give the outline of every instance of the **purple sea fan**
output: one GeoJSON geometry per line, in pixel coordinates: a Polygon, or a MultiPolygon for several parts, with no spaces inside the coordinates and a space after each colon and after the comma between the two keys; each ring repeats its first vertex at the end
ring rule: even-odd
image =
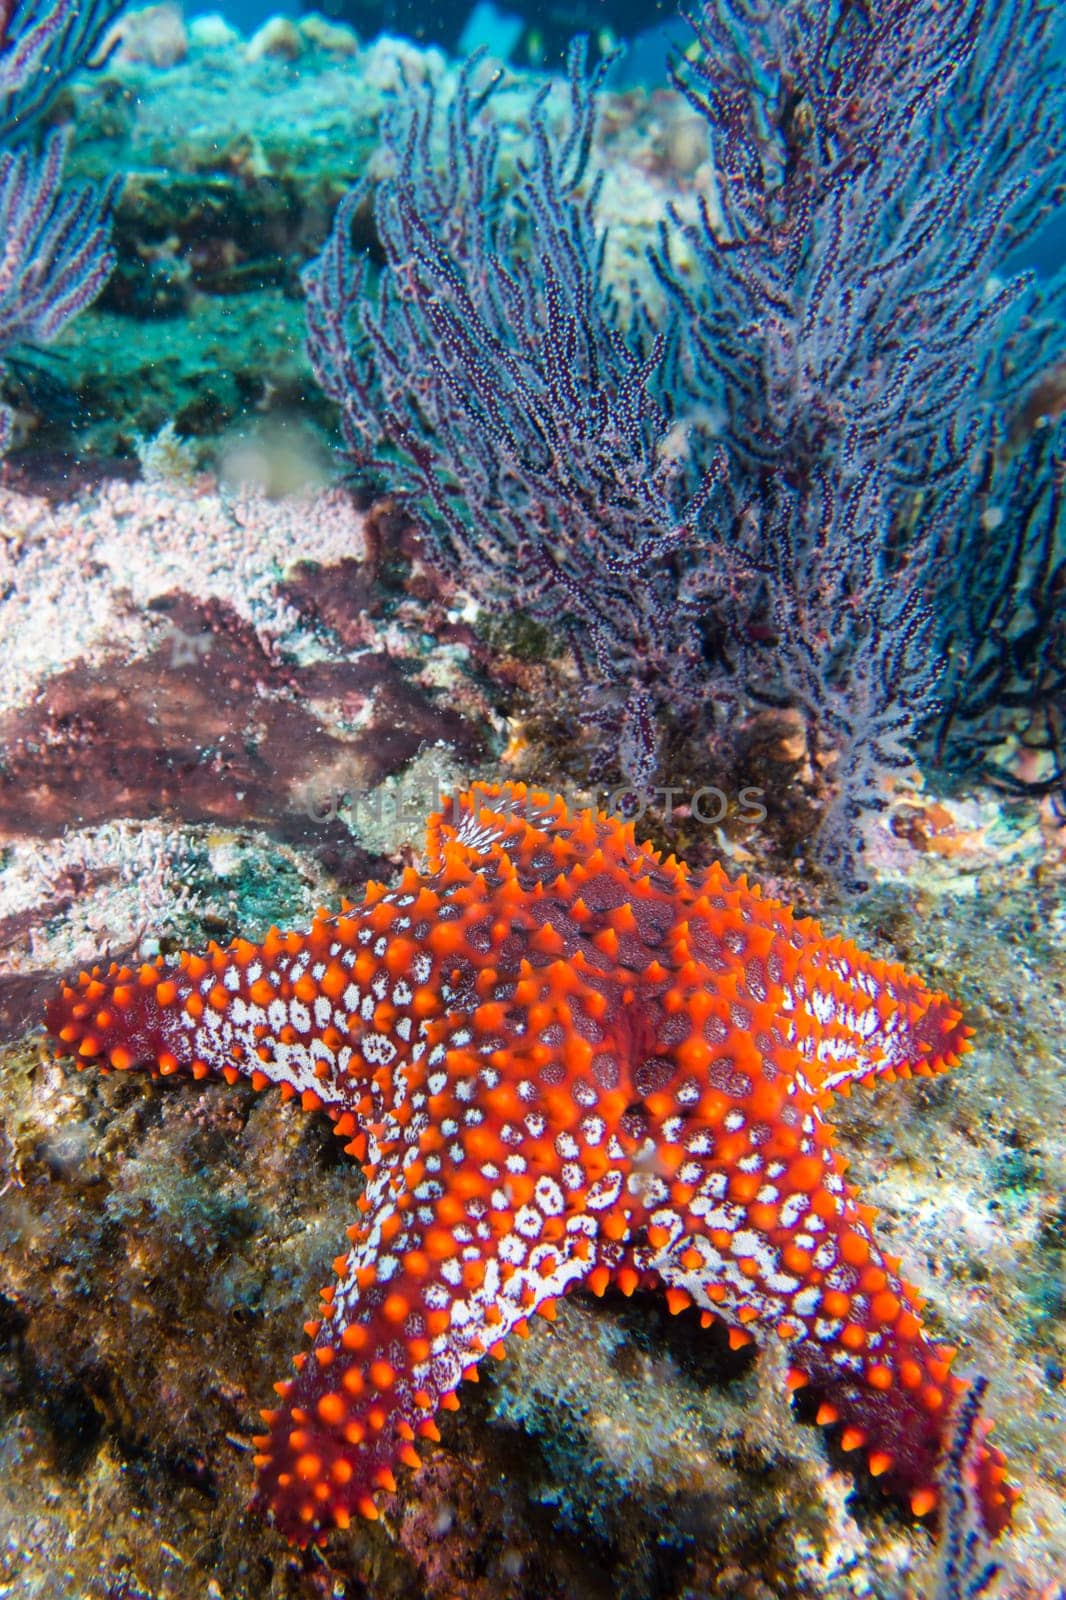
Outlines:
{"type": "MultiPolygon", "coordinates": [[[[0,152],[0,358],[16,343],[46,344],[55,338],[68,321],[96,297],[114,266],[106,221],[111,202],[111,190],[102,195],[90,185],[60,193],[66,137],[60,130],[45,139],[39,157],[27,150],[0,152]]],[[[6,446],[10,430],[10,414],[0,406],[0,455],[6,446]]]]}
{"type": "MultiPolygon", "coordinates": [[[[960,638],[954,558],[998,411],[1014,409],[1054,351],[1064,284],[1041,289],[1030,274],[1009,275],[1010,260],[1066,194],[1063,87],[1049,72],[1054,11],[1035,0],[1000,6],[983,0],[706,0],[689,17],[696,39],[676,72],[676,84],[708,125],[721,210],[692,222],[673,214],[651,259],[675,313],[660,379],[679,411],[722,418],[713,446],[727,451],[736,515],[725,538],[762,576],[728,618],[747,695],[803,711],[812,749],[836,753],[835,793],[813,851],[834,874],[861,888],[862,815],[884,804],[884,779],[915,756],[922,733],[935,720],[953,639],[960,638]]],[[[978,528],[967,545],[966,585],[988,560],[978,528]]],[[[1024,552],[1017,569],[1039,571],[1024,552]]]]}
{"type": "Polygon", "coordinates": [[[101,44],[104,33],[124,6],[127,0],[0,0],[0,144],[10,143],[38,119],[69,76],[88,61],[101,44]]]}
{"type": "Polygon", "coordinates": [[[367,257],[355,258],[350,241],[353,215],[370,191],[362,184],[341,203],[324,253],[305,271],[309,352],[318,381],[340,408],[347,453],[358,469],[378,471],[401,502],[420,520],[435,558],[486,607],[522,608],[569,645],[582,683],[576,720],[599,731],[598,764],[642,787],[655,772],[661,726],[669,714],[693,727],[710,704],[700,625],[716,569],[702,514],[722,464],[712,459],[701,480],[686,481],[668,450],[670,407],[651,398],[650,382],[664,348],[638,309],[626,332],[603,271],[604,237],[594,221],[599,185],[589,172],[597,95],[605,64],[586,79],[584,44],[577,43],[568,57],[569,127],[563,138],[551,136],[547,85],[529,108],[531,154],[505,182],[500,170],[498,129],[482,114],[494,87],[476,91],[477,57],[466,65],[444,119],[437,119],[432,88],[411,91],[382,129],[392,173],[374,191],[374,217],[387,264],[375,285],[367,257]],[[443,132],[444,161],[433,154],[437,131],[443,132]]]}
{"type": "Polygon", "coordinates": [[[63,24],[64,14],[70,9],[51,0],[0,0],[0,95],[10,95],[22,89],[32,77],[40,75],[44,70],[46,58],[63,24]]]}

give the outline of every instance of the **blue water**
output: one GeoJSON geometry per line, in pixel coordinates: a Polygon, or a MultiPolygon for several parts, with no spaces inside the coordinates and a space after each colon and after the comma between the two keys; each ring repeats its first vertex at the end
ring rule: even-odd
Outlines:
{"type": "MultiPolygon", "coordinates": [[[[650,1],[641,8],[632,7],[633,24],[623,35],[627,53],[611,80],[616,87],[629,82],[653,82],[665,78],[670,44],[684,39],[685,30],[670,13],[672,8],[650,1]]],[[[482,0],[464,13],[461,6],[450,8],[460,20],[448,31],[457,37],[460,54],[483,45],[504,59],[509,55],[528,21],[535,24],[540,13],[533,0],[519,11],[482,0]]],[[[373,37],[382,12],[381,31],[420,38],[425,36],[425,26],[434,27],[435,11],[422,0],[387,0],[384,6],[375,6],[370,21],[362,21],[359,0],[352,0],[344,14],[364,37],[373,37]]],[[[291,3],[274,4],[269,0],[231,0],[223,5],[199,4],[186,9],[188,17],[219,12],[247,36],[274,15],[299,16],[302,8],[291,3]]],[[[582,27],[594,26],[595,0],[591,11],[584,12],[579,22],[582,27]]],[[[565,7],[554,6],[553,16],[565,15],[565,7]]]]}

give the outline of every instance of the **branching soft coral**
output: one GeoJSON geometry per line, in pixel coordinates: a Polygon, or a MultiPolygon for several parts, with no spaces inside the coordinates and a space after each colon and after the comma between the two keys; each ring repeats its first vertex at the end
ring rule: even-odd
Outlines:
{"type": "Polygon", "coordinates": [[[762,579],[730,618],[747,693],[802,709],[813,747],[836,751],[835,795],[820,833],[819,854],[838,873],[857,882],[861,814],[883,805],[884,772],[905,764],[939,709],[945,670],[960,707],[976,692],[961,661],[980,651],[984,692],[991,676],[979,617],[1025,605],[1025,589],[1042,582],[1041,529],[1017,497],[1004,518],[1005,558],[993,530],[977,521],[976,477],[994,442],[996,417],[1017,406],[1055,352],[1064,286],[1040,287],[1030,275],[994,276],[1058,204],[1066,181],[1066,96],[1048,71],[1054,14],[1035,0],[1001,8],[976,0],[872,0],[868,5],[801,0],[770,7],[757,0],[710,0],[691,20],[697,43],[678,71],[677,83],[710,127],[722,217],[664,227],[653,263],[675,306],[669,357],[659,377],[682,410],[723,419],[713,444],[727,448],[734,511],[727,539],[762,579]],[[959,583],[970,598],[976,632],[959,603],[959,583]]]}
{"type": "MultiPolygon", "coordinates": [[[[34,124],[68,76],[83,64],[98,45],[103,31],[125,2],[112,0],[0,0],[0,361],[16,343],[45,344],[53,340],[69,320],[95,299],[114,266],[107,221],[114,189],[101,193],[89,185],[63,193],[61,188],[66,136],[53,130],[38,147],[6,148],[19,140],[32,140],[34,124]]],[[[10,444],[11,413],[0,403],[0,457],[10,444]]]]}
{"type": "Polygon", "coordinates": [[[108,27],[125,5],[127,0],[0,0],[0,145],[25,136],[26,129],[42,115],[71,74],[86,64],[97,50],[108,27]]]}
{"type": "MultiPolygon", "coordinates": [[[[580,671],[575,718],[615,737],[614,766],[639,785],[654,775],[663,724],[706,733],[714,700],[795,706],[804,714],[812,754],[834,757],[832,792],[815,851],[839,878],[861,886],[862,818],[884,804],[884,776],[911,760],[948,687],[954,727],[987,711],[988,660],[976,678],[958,663],[987,649],[979,618],[1027,608],[1046,633],[1061,535],[1025,510],[1019,475],[1000,475],[1008,559],[997,554],[975,485],[999,460],[997,419],[1017,412],[1056,355],[1066,281],[1048,287],[1007,268],[1066,193],[1066,89],[1048,71],[1054,14],[1039,0],[998,7],[987,0],[704,0],[675,80],[709,130],[720,212],[670,213],[646,262],[660,289],[657,312],[647,279],[627,285],[627,318],[606,283],[591,156],[600,72],[586,80],[580,52],[570,56],[570,129],[554,141],[542,91],[530,114],[531,152],[507,189],[471,65],[445,118],[443,158],[435,155],[433,94],[418,90],[384,127],[389,176],[376,189],[373,212],[386,263],[378,282],[351,250],[352,214],[369,192],[364,184],[342,205],[324,255],[306,273],[311,356],[320,382],[341,407],[347,450],[358,467],[372,467],[422,521],[435,554],[483,604],[525,607],[564,636],[580,671]],[[959,606],[959,585],[980,604],[959,606]]],[[[1038,700],[1058,679],[1043,640],[1013,638],[1010,673],[1038,700]]],[[[1044,500],[1059,520],[1060,494],[1044,500]]]]}
{"type": "Polygon", "coordinates": [[[478,62],[469,63],[443,121],[444,167],[433,154],[438,127],[432,90],[422,87],[386,124],[383,136],[393,171],[374,191],[374,217],[388,265],[376,283],[350,243],[353,214],[369,193],[362,184],[341,203],[325,252],[305,273],[310,351],[317,379],[340,407],[348,455],[359,467],[379,470],[393,493],[421,518],[436,558],[485,604],[520,606],[561,634],[574,653],[582,684],[581,721],[609,733],[618,767],[640,786],[655,772],[660,723],[665,716],[697,719],[708,692],[700,629],[713,577],[703,511],[722,463],[712,460],[687,494],[663,445],[670,420],[668,404],[653,401],[648,385],[664,343],[643,321],[625,335],[603,273],[603,237],[594,224],[598,185],[589,172],[601,66],[586,80],[582,45],[570,52],[568,132],[558,143],[550,135],[546,89],[535,97],[529,115],[532,155],[504,185],[497,130],[479,118],[495,84],[476,92],[478,62]]]}

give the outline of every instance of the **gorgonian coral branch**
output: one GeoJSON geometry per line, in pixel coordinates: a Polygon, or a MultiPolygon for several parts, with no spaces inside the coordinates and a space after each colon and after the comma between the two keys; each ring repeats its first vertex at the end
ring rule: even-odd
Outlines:
{"type": "Polygon", "coordinates": [[[438,557],[481,601],[521,606],[564,636],[584,683],[583,721],[611,727],[630,777],[643,784],[655,771],[657,728],[665,713],[695,714],[707,692],[699,629],[712,569],[702,513],[720,468],[711,461],[689,495],[660,444],[669,428],[669,412],[649,391],[663,343],[640,323],[624,335],[603,272],[603,239],[594,222],[599,183],[589,175],[596,100],[604,65],[586,79],[581,45],[569,56],[569,130],[558,142],[550,135],[547,85],[529,109],[531,152],[504,186],[497,129],[478,119],[488,93],[475,94],[476,60],[465,68],[441,130],[448,161],[440,166],[433,153],[438,124],[432,89],[422,88],[383,129],[394,171],[375,191],[374,214],[387,265],[376,286],[350,248],[351,218],[367,192],[360,187],[342,203],[324,254],[305,273],[310,354],[319,382],[340,406],[348,454],[358,465],[383,469],[393,492],[421,519],[438,557]]]}
{"type": "Polygon", "coordinates": [[[988,1425],[982,1426],[982,1407],[988,1384],[984,1376],[977,1375],[960,1401],[941,1461],[942,1524],[938,1541],[934,1592],[930,1600],[974,1600],[988,1593],[1002,1569],[1000,1564],[989,1556],[989,1541],[982,1517],[975,1467],[988,1425]]]}
{"type": "Polygon", "coordinates": [[[65,81],[96,53],[108,28],[123,8],[126,0],[0,0],[0,145],[24,134],[29,125],[41,116],[65,81]]]}
{"type": "MultiPolygon", "coordinates": [[[[16,343],[45,344],[54,339],[71,318],[95,299],[114,266],[107,221],[112,191],[101,195],[92,185],[61,192],[66,135],[56,130],[44,142],[39,156],[28,151],[0,152],[0,359],[16,343]]],[[[10,415],[0,406],[0,455],[9,440],[10,415]]]]}
{"type": "Polygon", "coordinates": [[[1010,789],[1066,794],[1066,455],[1051,440],[1047,425],[1017,453],[1004,461],[996,449],[988,449],[983,473],[973,490],[971,515],[959,518],[950,540],[945,589],[953,601],[937,624],[948,665],[939,695],[941,709],[936,724],[937,758],[959,762],[1010,789]],[[1024,781],[1003,763],[1003,748],[1013,732],[1035,759],[1024,781]]]}
{"type": "MultiPolygon", "coordinates": [[[[732,617],[748,692],[801,706],[814,744],[836,749],[838,790],[820,840],[823,859],[856,880],[854,817],[875,803],[885,768],[900,764],[938,710],[937,690],[948,659],[958,527],[973,518],[972,489],[996,410],[1015,406],[1053,351],[1063,292],[1024,273],[997,279],[1004,263],[1058,203],[1066,186],[1064,90],[1047,75],[1053,14],[1035,0],[1005,8],[974,0],[870,0],[869,4],[708,0],[691,20],[697,42],[677,71],[677,85],[709,125],[720,206],[664,225],[651,261],[674,309],[661,381],[680,414],[689,413],[694,453],[707,449],[699,418],[715,418],[715,447],[725,446],[742,519],[734,519],[732,541],[764,578],[751,595],[755,611],[732,617]],[[770,647],[752,651],[746,641],[769,635],[770,647]]],[[[979,565],[980,529],[963,538],[969,572],[979,565]]]]}
{"type": "MultiPolygon", "coordinates": [[[[366,187],[342,205],[329,245],[307,274],[310,349],[321,383],[340,405],[349,455],[377,468],[424,523],[438,558],[480,599],[522,605],[566,636],[587,691],[585,717],[620,729],[626,771],[647,778],[656,762],[656,725],[704,711],[711,694],[707,640],[731,656],[734,701],[799,706],[814,749],[835,753],[837,790],[821,836],[821,857],[857,885],[858,815],[881,804],[884,772],[905,762],[935,716],[953,643],[957,554],[973,574],[987,557],[972,495],[998,414],[1017,410],[1053,357],[1066,291],[1004,268],[1066,194],[1066,90],[1048,71],[1053,13],[1038,0],[998,8],[983,0],[708,0],[690,19],[695,38],[675,81],[709,129],[716,196],[669,214],[647,262],[666,298],[660,314],[645,280],[628,284],[626,317],[603,280],[604,243],[589,166],[599,74],[586,81],[580,53],[570,58],[568,134],[554,140],[543,91],[530,110],[530,151],[505,193],[497,132],[483,123],[471,65],[443,122],[444,165],[434,162],[434,96],[424,89],[384,129],[391,174],[376,190],[373,210],[387,265],[378,283],[349,247],[352,218],[366,187]],[[712,541],[705,519],[709,489],[729,471],[712,541]]],[[[980,604],[1001,611],[1045,572],[1037,520],[1022,512],[1021,545],[980,604]]],[[[1012,652],[1044,694],[1047,654],[1027,641],[1012,652]]]]}

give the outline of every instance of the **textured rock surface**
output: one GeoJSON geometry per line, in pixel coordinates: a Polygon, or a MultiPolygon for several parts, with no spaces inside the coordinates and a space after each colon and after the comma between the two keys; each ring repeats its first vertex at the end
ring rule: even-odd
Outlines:
{"type": "MultiPolygon", "coordinates": [[[[124,1571],[144,1594],[305,1595],[767,1596],[926,1595],[928,1539],[833,1467],[820,1433],[787,1415],[770,1361],[732,1354],[688,1312],[674,1319],[651,1297],[570,1302],[464,1399],[421,1472],[403,1478],[381,1521],[330,1540],[324,1555],[289,1553],[269,1529],[245,1516],[256,1405],[286,1368],[295,1308],[311,1309],[350,1216],[354,1175],[322,1120],[235,1088],[79,1076],[40,1059],[35,1040],[10,1048],[4,1060],[0,1246],[4,1363],[4,1518],[21,1533],[4,1575],[30,1592],[40,1573],[67,1568],[87,1594],[123,1593],[124,1571]]],[[[988,1372],[998,1433],[1026,1498],[1006,1552],[1018,1565],[1003,1594],[1040,1595],[1066,1560],[1061,1454],[1063,1398],[1061,1037],[1066,996],[1060,893],[989,872],[966,900],[943,885],[883,888],[864,914],[862,935],[957,991],[980,1033],[963,1071],[852,1100],[844,1134],[856,1181],[881,1212],[880,1228],[926,1295],[933,1328],[964,1345],[960,1362],[988,1372]]],[[[298,851],[290,859],[285,918],[320,896],[322,873],[294,873],[298,851]]],[[[247,850],[229,857],[229,885],[242,909],[264,862],[247,850]]],[[[183,938],[198,919],[187,904],[183,938]]],[[[264,913],[271,895],[254,885],[264,913]]]]}

